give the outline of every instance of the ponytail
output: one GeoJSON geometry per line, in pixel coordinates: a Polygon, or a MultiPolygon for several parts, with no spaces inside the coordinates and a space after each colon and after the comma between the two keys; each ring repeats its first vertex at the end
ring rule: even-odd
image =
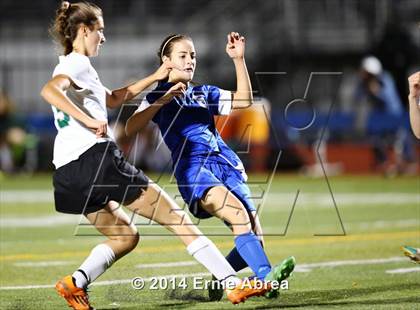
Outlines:
{"type": "Polygon", "coordinates": [[[72,4],[66,1],[63,1],[57,10],[54,22],[50,29],[50,32],[54,39],[63,47],[64,55],[71,53],[73,49],[73,42],[76,38],[78,30],[81,24],[91,27],[98,21],[98,17],[102,15],[102,10],[95,5],[87,2],[80,2],[72,4]]]}

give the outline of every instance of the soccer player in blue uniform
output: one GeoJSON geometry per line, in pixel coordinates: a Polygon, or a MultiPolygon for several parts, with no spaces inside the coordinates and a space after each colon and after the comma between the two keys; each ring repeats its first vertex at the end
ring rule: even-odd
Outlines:
{"type": "Polygon", "coordinates": [[[286,259],[283,263],[272,269],[263,247],[263,239],[261,227],[256,210],[250,198],[251,194],[246,182],[247,178],[241,159],[224,143],[215,126],[214,115],[228,115],[232,109],[245,108],[252,104],[252,89],[245,61],[245,38],[234,31],[227,35],[226,52],[233,61],[235,67],[237,80],[237,90],[233,92],[208,85],[193,85],[189,83],[193,77],[196,66],[196,53],[192,39],[184,35],[171,35],[162,42],[158,55],[161,63],[169,60],[183,70],[173,69],[170,73],[167,81],[160,82],[154,91],[148,94],[126,124],[126,134],[131,135],[141,130],[151,120],[159,126],[164,140],[171,152],[175,175],[180,193],[194,216],[202,219],[216,216],[229,225],[235,237],[235,247],[226,258],[235,270],[240,270],[248,266],[252,269],[258,279],[283,280],[292,272],[295,263],[293,257],[286,259]]]}

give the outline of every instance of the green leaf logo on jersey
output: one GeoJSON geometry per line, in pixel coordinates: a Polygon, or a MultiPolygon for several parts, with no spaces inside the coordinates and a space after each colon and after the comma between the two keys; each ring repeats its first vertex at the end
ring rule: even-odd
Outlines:
{"type": "Polygon", "coordinates": [[[57,108],[55,108],[57,112],[57,123],[60,128],[63,128],[69,125],[70,118],[68,114],[62,111],[57,108]]]}

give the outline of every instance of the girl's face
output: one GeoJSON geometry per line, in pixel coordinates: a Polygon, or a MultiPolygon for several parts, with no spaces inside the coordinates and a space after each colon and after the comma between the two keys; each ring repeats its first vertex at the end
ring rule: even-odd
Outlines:
{"type": "Polygon", "coordinates": [[[104,22],[102,16],[98,16],[98,21],[97,21],[92,29],[87,28],[85,39],[85,44],[87,55],[88,57],[97,56],[99,51],[99,47],[105,42],[104,29],[104,22]]]}
{"type": "MultiPolygon", "coordinates": [[[[169,58],[173,63],[179,66],[183,70],[173,70],[170,72],[168,82],[182,82],[186,83],[192,80],[194,75],[196,64],[196,54],[193,42],[187,39],[183,39],[174,43],[172,47],[172,51],[169,58]]],[[[166,56],[164,56],[164,60],[166,56]]]]}

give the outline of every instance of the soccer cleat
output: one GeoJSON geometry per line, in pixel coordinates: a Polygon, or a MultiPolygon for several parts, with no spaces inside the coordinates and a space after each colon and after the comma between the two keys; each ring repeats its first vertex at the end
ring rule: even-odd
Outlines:
{"type": "MultiPolygon", "coordinates": [[[[222,299],[224,294],[224,290],[221,285],[217,286],[218,285],[209,285],[208,288],[208,292],[209,300],[212,301],[219,301],[222,299]]],[[[212,279],[212,284],[214,281],[218,281],[217,279],[213,274],[212,279]]]]}
{"type": "Polygon", "coordinates": [[[257,279],[247,279],[246,282],[243,281],[236,286],[235,288],[231,289],[226,289],[227,296],[228,300],[232,302],[233,304],[237,304],[243,302],[247,299],[254,296],[262,296],[272,288],[269,282],[262,281],[257,279]],[[260,281],[259,283],[256,281],[260,281]]]}
{"type": "Polygon", "coordinates": [[[74,285],[73,279],[71,275],[65,277],[57,282],[55,287],[58,294],[64,298],[65,298],[69,306],[76,310],[93,310],[89,303],[88,295],[84,289],[79,288],[74,285]]]}
{"type": "MultiPolygon", "coordinates": [[[[289,277],[294,269],[296,262],[295,258],[292,255],[284,260],[278,265],[274,266],[271,270],[266,276],[264,280],[269,282],[270,281],[278,281],[280,285],[281,282],[289,277]]],[[[269,290],[265,295],[266,298],[274,298],[278,297],[279,293],[278,289],[274,290],[273,288],[273,290],[269,290]]]]}
{"type": "Polygon", "coordinates": [[[409,246],[403,246],[401,248],[404,253],[404,255],[408,257],[413,261],[417,263],[420,263],[420,253],[419,249],[414,248],[409,246]]]}

